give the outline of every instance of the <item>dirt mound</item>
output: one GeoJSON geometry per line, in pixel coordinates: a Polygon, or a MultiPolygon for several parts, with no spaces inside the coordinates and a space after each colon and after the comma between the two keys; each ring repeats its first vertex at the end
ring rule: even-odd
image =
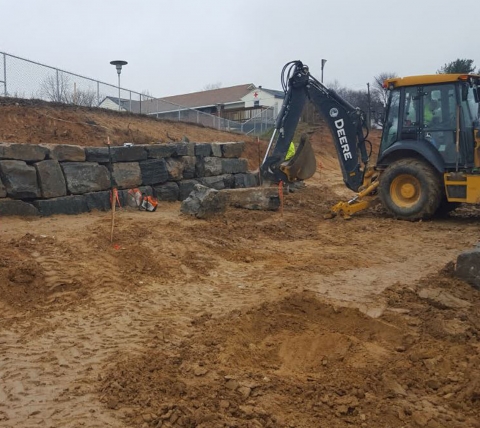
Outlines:
{"type": "Polygon", "coordinates": [[[421,281],[413,287],[394,286],[384,293],[390,304],[384,315],[378,319],[369,318],[355,309],[336,307],[321,301],[310,293],[294,294],[276,303],[263,304],[254,309],[233,312],[219,320],[206,313],[192,321],[193,336],[183,342],[171,353],[161,336],[154,336],[149,342],[150,349],[141,356],[125,359],[112,368],[102,380],[101,398],[109,408],[121,411],[134,426],[187,427],[256,426],[277,427],[347,426],[390,427],[412,426],[465,427],[479,426],[480,374],[478,350],[480,297],[466,285],[441,272],[433,278],[421,281]]]}
{"type": "Polygon", "coordinates": [[[0,140],[4,142],[58,144],[76,144],[74,145],[100,147],[105,145],[109,136],[112,145],[121,145],[126,142],[137,144],[148,144],[154,142],[170,142],[179,141],[186,136],[190,141],[203,142],[253,141],[253,139],[242,134],[221,131],[195,124],[162,120],[149,116],[114,111],[105,109],[81,107],[35,100],[0,98],[0,140]]]}

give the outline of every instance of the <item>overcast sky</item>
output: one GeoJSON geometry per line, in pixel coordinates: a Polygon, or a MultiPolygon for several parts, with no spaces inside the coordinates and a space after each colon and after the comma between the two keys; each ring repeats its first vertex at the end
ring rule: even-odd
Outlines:
{"type": "Polygon", "coordinates": [[[434,73],[443,65],[458,58],[472,59],[480,68],[479,0],[465,0],[456,3],[438,0],[405,0],[399,1],[363,0],[167,0],[0,0],[0,51],[26,58],[117,85],[117,73],[109,61],[119,59],[128,61],[121,74],[122,87],[162,97],[202,90],[206,85],[220,82],[223,87],[247,83],[252,83],[273,89],[281,89],[280,72],[285,62],[298,59],[309,65],[313,74],[320,78],[321,59],[325,57],[324,80],[327,84],[337,80],[341,85],[354,89],[363,89],[380,72],[394,72],[401,76],[434,73]]]}

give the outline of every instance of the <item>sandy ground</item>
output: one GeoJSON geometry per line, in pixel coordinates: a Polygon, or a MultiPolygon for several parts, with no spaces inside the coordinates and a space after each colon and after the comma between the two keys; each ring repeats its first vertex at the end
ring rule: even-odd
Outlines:
{"type": "Polygon", "coordinates": [[[0,218],[0,427],[334,427],[480,427],[480,293],[451,275],[452,263],[461,251],[479,242],[479,210],[465,207],[448,218],[416,223],[396,221],[377,208],[360,214],[349,221],[322,219],[329,206],[346,194],[331,154],[320,161],[321,169],[304,189],[286,196],[284,212],[257,212],[231,209],[223,215],[209,220],[196,220],[179,214],[179,203],[163,203],[154,214],[123,209],[117,212],[114,242],[110,244],[110,212],[32,219],[0,218]]]}

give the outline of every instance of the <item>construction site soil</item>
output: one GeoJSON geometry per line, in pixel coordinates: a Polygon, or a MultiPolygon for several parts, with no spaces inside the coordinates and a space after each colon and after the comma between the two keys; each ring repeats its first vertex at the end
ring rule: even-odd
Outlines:
{"type": "MultiPolygon", "coordinates": [[[[49,427],[363,427],[374,428],[417,427],[480,427],[480,292],[451,275],[456,255],[478,243],[480,209],[463,206],[448,217],[419,223],[393,220],[379,207],[360,213],[350,220],[322,218],[332,204],[351,195],[344,187],[332,142],[322,124],[311,130],[310,137],[318,156],[319,170],[303,189],[286,195],[283,213],[233,209],[205,221],[180,215],[180,203],[162,203],[153,214],[124,208],[117,211],[113,245],[110,241],[111,214],[103,212],[41,218],[0,218],[0,427],[49,427]]],[[[108,135],[114,143],[145,142],[179,140],[185,136],[192,141],[246,141],[250,166],[255,168],[266,143],[211,129],[104,111],[11,100],[0,107],[0,141],[103,145],[108,135]]],[[[375,147],[380,136],[371,136],[375,147]]]]}

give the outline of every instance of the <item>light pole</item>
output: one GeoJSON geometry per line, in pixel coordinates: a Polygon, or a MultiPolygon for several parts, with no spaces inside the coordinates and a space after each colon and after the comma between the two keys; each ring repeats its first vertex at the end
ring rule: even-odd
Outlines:
{"type": "Polygon", "coordinates": [[[120,82],[120,76],[122,68],[122,66],[129,64],[126,62],[128,61],[120,60],[114,60],[109,63],[116,66],[116,68],[118,76],[118,106],[120,111],[121,107],[120,100],[121,100],[120,93],[120,87],[121,89],[120,82]]]}
{"type": "Polygon", "coordinates": [[[323,83],[324,68],[325,64],[328,61],[325,59],[321,59],[321,83],[323,83]]]}

